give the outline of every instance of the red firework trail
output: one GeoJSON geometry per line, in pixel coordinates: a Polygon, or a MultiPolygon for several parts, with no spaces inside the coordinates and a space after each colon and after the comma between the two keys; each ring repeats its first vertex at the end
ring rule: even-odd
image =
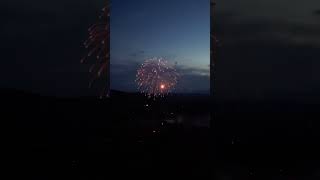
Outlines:
{"type": "Polygon", "coordinates": [[[88,52],[85,57],[81,59],[81,63],[87,63],[91,64],[89,71],[92,75],[92,78],[89,84],[90,88],[97,79],[103,79],[107,78],[102,92],[101,97],[105,96],[109,96],[110,83],[108,75],[109,75],[110,59],[110,20],[110,9],[109,0],[107,0],[106,3],[107,5],[103,8],[102,13],[100,17],[100,22],[93,25],[88,29],[89,34],[89,38],[85,41],[84,45],[87,50],[88,48],[88,52]],[[93,56],[96,58],[89,58],[93,56]]]}

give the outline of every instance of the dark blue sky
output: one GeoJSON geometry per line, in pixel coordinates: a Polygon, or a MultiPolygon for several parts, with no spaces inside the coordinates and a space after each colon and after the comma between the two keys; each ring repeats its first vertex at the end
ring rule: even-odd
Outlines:
{"type": "MultiPolygon", "coordinates": [[[[217,8],[215,28],[221,44],[217,51],[218,55],[216,70],[216,97],[224,99],[246,99],[291,98],[316,101],[320,102],[320,18],[319,14],[320,0],[311,0],[303,2],[288,0],[224,0],[217,2],[217,8]]],[[[88,35],[87,30],[92,24],[98,21],[98,17],[104,4],[104,0],[60,0],[52,1],[32,0],[27,2],[23,0],[1,0],[0,5],[0,17],[2,24],[1,42],[0,89],[11,88],[52,96],[96,96],[101,91],[97,85],[95,89],[89,89],[88,84],[90,77],[88,71],[89,65],[79,64],[80,59],[88,52],[82,45],[88,35]]],[[[125,90],[134,90],[133,82],[136,70],[144,58],[161,55],[179,63],[179,70],[184,75],[178,88],[186,92],[201,91],[209,87],[209,77],[200,74],[208,74],[209,54],[209,0],[189,0],[185,1],[171,0],[162,1],[148,0],[143,1],[113,0],[111,13],[112,86],[125,90]]]]}
{"type": "Polygon", "coordinates": [[[145,59],[151,57],[164,57],[173,63],[178,62],[178,70],[182,75],[177,87],[177,92],[190,93],[208,93],[210,85],[209,79],[210,43],[209,35],[210,31],[210,0],[188,0],[184,1],[178,0],[164,0],[160,1],[140,0],[135,1],[129,0],[113,0],[111,8],[111,88],[126,91],[136,91],[136,86],[134,82],[136,70],[145,59]]]}
{"type": "Polygon", "coordinates": [[[320,18],[319,14],[320,4],[320,0],[310,0],[305,2],[288,0],[240,0],[224,0],[217,2],[216,22],[214,27],[221,44],[218,50],[218,56],[216,68],[216,97],[223,99],[236,100],[234,99],[253,100],[288,99],[292,100],[311,101],[320,102],[320,73],[319,69],[320,65],[320,18]]]}

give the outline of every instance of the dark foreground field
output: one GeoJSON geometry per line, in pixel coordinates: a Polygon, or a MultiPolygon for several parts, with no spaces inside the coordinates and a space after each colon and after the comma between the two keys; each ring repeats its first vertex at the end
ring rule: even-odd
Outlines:
{"type": "Polygon", "coordinates": [[[233,180],[252,179],[284,179],[288,180],[303,179],[319,179],[320,175],[319,153],[320,141],[318,106],[314,105],[298,103],[245,103],[241,102],[217,103],[213,106],[205,96],[173,96],[157,101],[152,101],[135,94],[124,94],[114,91],[111,99],[101,100],[90,98],[71,99],[46,97],[14,91],[7,91],[2,93],[2,108],[3,122],[9,122],[5,129],[6,139],[9,143],[7,156],[9,160],[8,167],[14,172],[10,174],[13,179],[101,179],[132,178],[155,179],[177,178],[233,180]],[[212,114],[211,128],[209,128],[210,110],[212,114]]]}

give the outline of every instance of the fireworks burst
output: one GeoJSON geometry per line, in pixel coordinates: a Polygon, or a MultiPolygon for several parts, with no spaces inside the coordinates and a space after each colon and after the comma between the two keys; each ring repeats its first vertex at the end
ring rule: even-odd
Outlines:
{"type": "Polygon", "coordinates": [[[109,21],[110,13],[109,0],[106,0],[106,5],[103,9],[102,15],[100,16],[101,22],[95,24],[88,29],[89,33],[89,37],[83,45],[88,49],[88,53],[82,60],[81,58],[81,63],[87,63],[91,64],[89,71],[92,75],[92,79],[89,84],[90,88],[94,82],[98,79],[103,77],[107,77],[106,84],[104,88],[101,96],[109,96],[109,81],[108,77],[110,62],[110,44],[109,40],[110,34],[110,26],[109,21]],[[92,56],[95,56],[95,61],[89,62],[92,56]]]}
{"type": "Polygon", "coordinates": [[[179,74],[177,72],[174,66],[172,65],[167,61],[162,58],[151,58],[153,59],[146,60],[137,71],[136,78],[136,82],[141,93],[143,93],[150,98],[150,97],[154,97],[154,98],[159,96],[162,97],[167,94],[171,92],[174,88],[178,81],[179,74]]]}

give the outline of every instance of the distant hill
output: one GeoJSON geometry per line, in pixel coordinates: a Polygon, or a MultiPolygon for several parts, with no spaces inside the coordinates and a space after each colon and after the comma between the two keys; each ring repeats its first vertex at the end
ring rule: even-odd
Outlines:
{"type": "MultiPolygon", "coordinates": [[[[76,99],[80,98],[91,99],[96,99],[99,97],[97,96],[91,96],[71,97],[59,97],[44,95],[39,94],[22,90],[14,89],[6,88],[8,89],[0,89],[0,96],[5,97],[12,97],[10,98],[19,97],[45,97],[49,98],[68,99],[76,99]]],[[[142,94],[137,92],[127,92],[116,90],[111,90],[111,97],[129,96],[136,97],[146,97],[142,94]]],[[[209,97],[209,95],[204,93],[192,93],[194,94],[186,93],[176,93],[174,94],[172,93],[166,96],[169,97],[209,97]]]]}
{"type": "Polygon", "coordinates": [[[320,108],[320,104],[306,101],[299,101],[292,98],[279,98],[260,100],[241,99],[235,100],[229,100],[219,99],[219,97],[215,97],[211,98],[209,95],[199,94],[170,94],[162,98],[158,98],[154,101],[139,93],[133,93],[114,90],[111,91],[111,98],[107,98],[102,100],[95,96],[73,97],[61,97],[47,96],[15,89],[0,89],[1,102],[4,104],[25,103],[50,103],[54,102],[55,103],[59,102],[64,103],[71,102],[88,105],[88,101],[95,104],[99,102],[107,103],[110,102],[113,106],[117,105],[119,107],[129,107],[142,106],[147,102],[151,102],[154,104],[158,104],[162,106],[174,106],[183,105],[189,107],[189,109],[211,109],[215,111],[224,112],[298,112],[318,112],[320,108]],[[213,98],[213,102],[209,100],[213,98]]]}

